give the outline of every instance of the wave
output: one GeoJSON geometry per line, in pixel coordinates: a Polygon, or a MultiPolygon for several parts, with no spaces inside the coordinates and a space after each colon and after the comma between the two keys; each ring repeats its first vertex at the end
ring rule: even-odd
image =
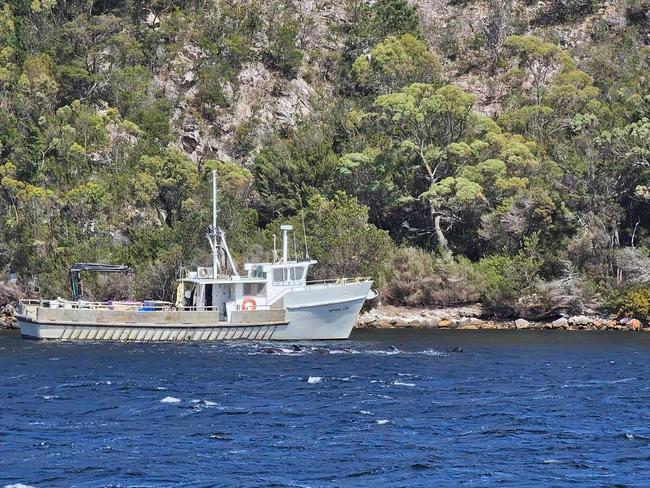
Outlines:
{"type": "Polygon", "coordinates": [[[181,399],[171,396],[167,396],[160,400],[161,403],[180,403],[181,401],[181,399]]]}
{"type": "Polygon", "coordinates": [[[216,402],[208,400],[194,399],[190,402],[196,405],[204,406],[208,407],[216,406],[220,405],[216,402]]]}

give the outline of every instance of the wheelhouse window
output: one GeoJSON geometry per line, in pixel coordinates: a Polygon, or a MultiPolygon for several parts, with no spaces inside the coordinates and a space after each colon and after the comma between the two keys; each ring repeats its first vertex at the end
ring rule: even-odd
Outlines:
{"type": "Polygon", "coordinates": [[[273,269],[273,282],[276,283],[284,283],[286,280],[287,275],[286,271],[287,272],[286,268],[277,268],[273,269]]]}
{"type": "Polygon", "coordinates": [[[294,266],[292,267],[287,267],[277,268],[273,269],[273,284],[294,284],[301,281],[305,273],[305,266],[294,266]]]}
{"type": "Polygon", "coordinates": [[[294,267],[290,268],[290,277],[291,281],[298,281],[302,280],[304,272],[304,267],[294,267]]]}

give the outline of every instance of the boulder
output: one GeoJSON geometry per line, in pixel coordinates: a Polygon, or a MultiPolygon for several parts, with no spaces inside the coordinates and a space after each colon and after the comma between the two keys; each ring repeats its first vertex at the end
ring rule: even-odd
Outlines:
{"type": "Polygon", "coordinates": [[[589,325],[592,323],[592,319],[584,315],[580,315],[578,316],[574,316],[569,318],[568,321],[569,324],[580,326],[589,325]]]}
{"type": "Polygon", "coordinates": [[[518,318],[520,319],[515,320],[514,324],[516,329],[525,329],[530,328],[530,322],[522,318],[518,318]]]}
{"type": "Polygon", "coordinates": [[[474,330],[478,329],[483,325],[483,321],[475,317],[462,317],[458,322],[457,328],[459,329],[474,330]]]}
{"type": "Polygon", "coordinates": [[[557,319],[551,323],[551,328],[566,329],[568,326],[568,321],[566,318],[562,317],[562,318],[557,319]]]}
{"type": "Polygon", "coordinates": [[[440,328],[451,328],[455,326],[456,324],[457,323],[453,320],[445,318],[439,321],[438,326],[440,328]]]}
{"type": "Polygon", "coordinates": [[[627,326],[630,330],[637,331],[641,329],[641,323],[639,320],[635,319],[631,319],[627,324],[627,326]]]}
{"type": "Polygon", "coordinates": [[[441,321],[439,317],[434,315],[428,315],[430,316],[426,316],[426,320],[424,320],[425,324],[429,327],[436,328],[439,326],[440,322],[441,321]]]}
{"type": "Polygon", "coordinates": [[[458,325],[457,329],[462,330],[478,330],[479,328],[476,324],[472,324],[468,323],[463,325],[458,325]]]}
{"type": "Polygon", "coordinates": [[[506,328],[508,327],[501,326],[506,324],[498,324],[494,322],[490,321],[489,322],[485,322],[481,325],[480,329],[493,330],[506,328]]]}

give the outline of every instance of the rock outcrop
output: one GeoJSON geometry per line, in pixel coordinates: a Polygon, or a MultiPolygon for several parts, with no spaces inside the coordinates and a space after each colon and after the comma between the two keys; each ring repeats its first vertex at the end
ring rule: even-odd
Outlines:
{"type": "Polygon", "coordinates": [[[644,324],[636,319],[624,318],[617,320],[612,317],[603,317],[579,315],[567,318],[563,317],[550,321],[531,321],[521,318],[514,321],[498,321],[482,318],[482,312],[479,303],[475,305],[455,308],[423,309],[389,306],[380,306],[361,314],[357,321],[357,328],[409,328],[432,329],[477,330],[496,330],[500,329],[533,330],[551,329],[558,330],[603,330],[650,331],[650,323],[644,324]]]}

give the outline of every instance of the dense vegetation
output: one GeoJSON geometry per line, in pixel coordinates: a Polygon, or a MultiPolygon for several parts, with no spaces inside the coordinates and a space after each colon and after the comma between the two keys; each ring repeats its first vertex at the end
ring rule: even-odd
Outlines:
{"type": "MultiPolygon", "coordinates": [[[[266,258],[279,221],[293,221],[297,230],[306,225],[310,255],[323,263],[316,275],[370,274],[379,279],[387,301],[411,305],[444,305],[480,299],[495,315],[536,317],[603,306],[649,318],[650,253],[650,30],[647,0],[628,0],[622,25],[605,22],[593,1],[552,1],[544,7],[496,0],[449,1],[449,9],[479,8],[481,28],[464,35],[450,19],[443,30],[428,26],[407,0],[348,1],[341,5],[319,2],[317,8],[341,10],[326,21],[304,13],[299,2],[244,0],[6,0],[0,7],[0,272],[16,273],[24,289],[32,293],[65,295],[67,266],[78,261],[125,262],[137,270],[134,292],[169,300],[179,268],[209,262],[204,230],[209,220],[209,171],[217,168],[222,198],[220,218],[237,258],[266,258]],[[262,66],[274,84],[269,97],[281,97],[295,79],[310,86],[309,110],[293,114],[290,123],[269,125],[253,101],[250,117],[231,128],[226,121],[241,107],[242,71],[262,66]],[[214,144],[197,156],[182,127],[187,116],[209,131],[214,144]],[[582,38],[567,47],[558,32],[567,25],[582,25],[582,38]],[[190,54],[192,67],[176,73],[178,60],[190,54]]],[[[118,294],[131,289],[123,284],[103,291],[118,294]]]]}

